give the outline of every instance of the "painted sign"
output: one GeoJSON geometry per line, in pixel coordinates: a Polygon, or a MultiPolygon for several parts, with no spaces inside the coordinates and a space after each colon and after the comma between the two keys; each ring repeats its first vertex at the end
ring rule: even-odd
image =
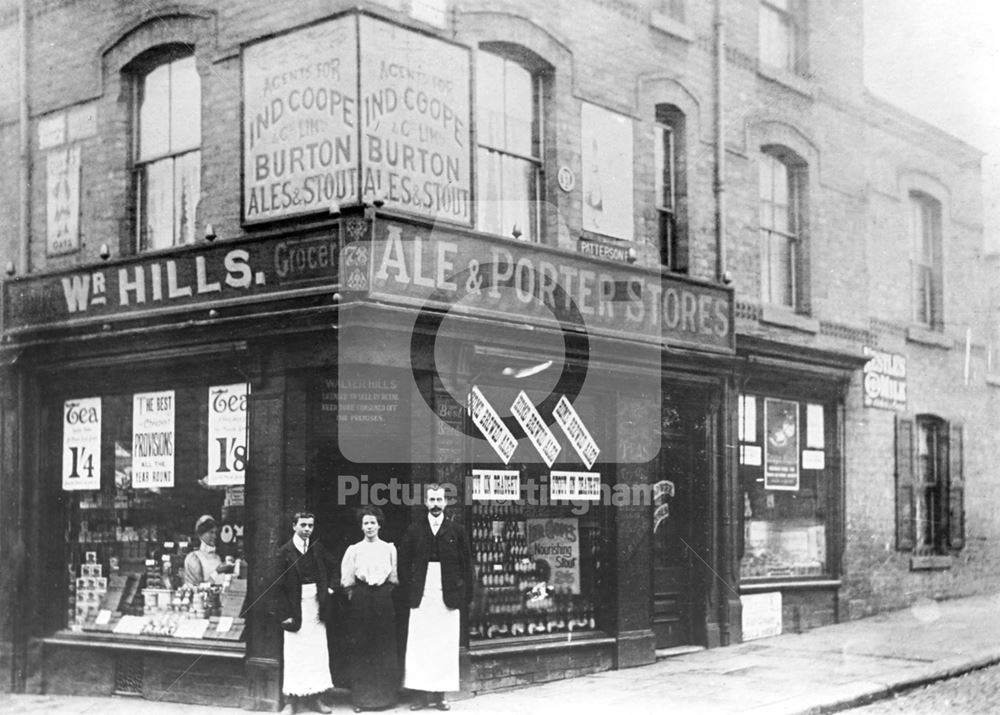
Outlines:
{"type": "Polygon", "coordinates": [[[865,407],[892,410],[902,410],[906,408],[907,400],[907,375],[906,356],[877,350],[866,346],[863,353],[870,358],[863,368],[863,403],[865,407]]]}
{"type": "Polygon", "coordinates": [[[520,473],[516,470],[492,470],[472,469],[471,492],[473,500],[480,501],[499,500],[504,501],[520,499],[520,473]]]}
{"type": "Polygon", "coordinates": [[[601,497],[600,486],[601,482],[600,473],[594,472],[554,471],[550,473],[549,486],[549,495],[552,500],[572,500],[599,501],[601,497]]]}
{"type": "Polygon", "coordinates": [[[580,594],[579,523],[577,518],[528,518],[527,523],[527,536],[528,554],[542,573],[541,579],[557,589],[569,589],[572,594],[580,594]]]}
{"type": "Polygon", "coordinates": [[[631,263],[633,260],[628,247],[583,239],[578,240],[579,251],[584,254],[607,260],[615,261],[621,263],[631,263]]]}
{"type": "Polygon", "coordinates": [[[526,393],[522,389],[511,406],[511,412],[533,444],[547,466],[551,467],[561,450],[561,446],[526,393]]]}
{"type": "Polygon", "coordinates": [[[243,485],[245,481],[245,472],[248,453],[247,448],[247,416],[248,386],[246,383],[208,387],[208,429],[207,462],[209,469],[206,481],[208,485],[243,485]]]}
{"type": "Polygon", "coordinates": [[[64,149],[51,151],[47,154],[46,169],[47,255],[59,255],[73,252],[79,249],[80,241],[79,227],[80,197],[81,157],[80,146],[72,146],[64,149]]]}
{"type": "Polygon", "coordinates": [[[562,396],[555,407],[553,416],[566,435],[577,454],[588,469],[592,468],[600,452],[599,448],[576,411],[566,397],[562,396]]]}
{"type": "Polygon", "coordinates": [[[175,393],[171,390],[159,392],[138,393],[133,396],[132,487],[138,489],[174,487],[175,425],[175,393]]]}
{"type": "Polygon", "coordinates": [[[411,427],[408,394],[404,389],[406,370],[363,364],[341,363],[338,371],[336,410],[338,443],[345,458],[355,462],[390,461],[407,461],[412,459],[410,432],[411,427]]]}
{"type": "Polygon", "coordinates": [[[732,295],[721,287],[674,278],[573,254],[544,249],[535,245],[466,234],[441,226],[429,229],[391,221],[376,221],[371,253],[371,297],[386,302],[402,302],[423,307],[433,304],[460,313],[525,321],[529,318],[551,325],[553,320],[585,331],[649,341],[658,345],[663,341],[729,352],[733,345],[732,295]]]}
{"type": "Polygon", "coordinates": [[[274,239],[187,249],[170,257],[127,259],[111,265],[4,282],[5,329],[15,332],[24,328],[108,321],[135,313],[176,312],[187,306],[245,299],[258,299],[262,296],[318,287],[329,288],[337,276],[338,240],[336,234],[316,234],[292,239],[274,239]]]}
{"type": "Polygon", "coordinates": [[[584,230],[630,240],[634,233],[633,192],[633,127],[631,119],[586,102],[581,102],[583,222],[584,230]]]}
{"type": "Polygon", "coordinates": [[[508,464],[518,444],[517,440],[504,423],[496,411],[477,387],[473,385],[469,397],[469,413],[473,422],[483,435],[487,441],[504,463],[508,464]]]}
{"type": "Polygon", "coordinates": [[[782,596],[780,591],[766,593],[741,595],[742,613],[742,636],[744,641],[780,635],[782,631],[782,596]]]}
{"type": "Polygon", "coordinates": [[[64,401],[62,479],[62,489],[67,490],[100,490],[102,408],[101,399],[97,397],[64,401]]]}
{"type": "Polygon", "coordinates": [[[765,398],[764,447],[764,489],[797,491],[799,487],[799,407],[797,402],[769,398],[765,398]]]}
{"type": "Polygon", "coordinates": [[[386,207],[434,219],[471,225],[470,58],[468,49],[367,16],[360,17],[361,130],[362,200],[368,202],[382,198],[386,207]]]}
{"type": "Polygon", "coordinates": [[[359,193],[358,175],[359,165],[357,86],[357,37],[355,16],[345,16],[259,42],[243,50],[243,218],[248,223],[327,211],[332,204],[356,203],[359,193]]]}

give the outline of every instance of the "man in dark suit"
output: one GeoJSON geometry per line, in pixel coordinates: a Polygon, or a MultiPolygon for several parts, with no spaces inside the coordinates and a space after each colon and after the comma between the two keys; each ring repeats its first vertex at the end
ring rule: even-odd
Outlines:
{"type": "Polygon", "coordinates": [[[459,691],[459,655],[460,609],[472,602],[474,574],[468,537],[463,529],[445,516],[446,500],[444,487],[432,483],[425,490],[426,517],[413,522],[400,542],[399,563],[400,584],[407,589],[410,611],[405,667],[404,687],[418,692],[418,698],[411,706],[411,710],[418,710],[431,705],[440,710],[449,710],[450,706],[444,698],[445,691],[459,691]]]}
{"type": "Polygon", "coordinates": [[[275,613],[285,633],[283,650],[284,666],[282,691],[287,699],[283,714],[291,715],[297,712],[301,701],[311,699],[315,710],[322,713],[330,713],[332,709],[321,700],[320,695],[333,687],[330,674],[325,623],[332,607],[332,571],[336,566],[332,558],[320,543],[312,538],[315,523],[313,513],[297,512],[293,518],[294,537],[280,548],[278,555],[278,575],[276,584],[275,613]]]}

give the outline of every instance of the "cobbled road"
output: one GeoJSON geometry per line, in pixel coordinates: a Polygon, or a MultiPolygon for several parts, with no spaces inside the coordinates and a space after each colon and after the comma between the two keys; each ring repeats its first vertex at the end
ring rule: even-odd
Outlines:
{"type": "Polygon", "coordinates": [[[956,678],[931,684],[864,707],[843,711],[855,715],[941,715],[945,713],[967,715],[994,715],[1000,712],[1000,665],[968,673],[956,678]]]}

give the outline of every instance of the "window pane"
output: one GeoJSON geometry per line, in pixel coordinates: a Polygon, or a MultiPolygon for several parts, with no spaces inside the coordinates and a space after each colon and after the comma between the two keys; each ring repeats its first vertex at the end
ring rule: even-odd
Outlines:
{"type": "Polygon", "coordinates": [[[534,196],[535,168],[530,162],[509,157],[504,157],[502,168],[504,183],[504,234],[510,236],[515,226],[521,231],[520,240],[531,241],[536,239],[533,216],[535,208],[534,196]]]}
{"type": "Polygon", "coordinates": [[[141,248],[151,250],[170,247],[173,243],[173,171],[174,159],[168,158],[142,166],[140,186],[141,248]]]}
{"type": "Polygon", "coordinates": [[[769,302],[780,305],[793,306],[793,255],[791,242],[785,237],[778,234],[770,233],[768,240],[768,261],[767,270],[769,274],[769,281],[770,293],[767,297],[769,302]]]}
{"type": "Polygon", "coordinates": [[[503,87],[504,63],[503,59],[486,52],[478,52],[477,57],[477,74],[476,79],[477,93],[477,120],[478,142],[482,145],[501,148],[504,137],[504,100],[503,87]]]}
{"type": "Polygon", "coordinates": [[[656,193],[656,201],[658,206],[672,212],[674,208],[674,168],[675,164],[673,135],[669,127],[657,126],[654,133],[654,146],[656,193]]]}
{"type": "Polygon", "coordinates": [[[167,153],[169,149],[169,118],[169,80],[170,74],[169,65],[161,65],[145,76],[140,87],[138,127],[139,136],[138,159],[142,160],[167,153]]]}
{"type": "Polygon", "coordinates": [[[774,67],[790,69],[791,45],[791,30],[786,15],[772,8],[762,5],[759,16],[759,46],[760,60],[764,63],[774,67]]]}
{"type": "Polygon", "coordinates": [[[174,217],[175,225],[172,240],[174,245],[195,243],[195,226],[198,203],[200,199],[200,152],[194,151],[177,158],[175,164],[174,205],[176,209],[174,217]]]}
{"type": "Polygon", "coordinates": [[[481,149],[477,152],[478,164],[477,205],[477,223],[479,230],[497,234],[501,233],[501,215],[500,206],[501,192],[501,163],[499,154],[481,149]]]}
{"type": "Polygon", "coordinates": [[[506,140],[505,147],[507,151],[528,156],[533,154],[532,134],[534,109],[533,78],[526,69],[515,63],[506,60],[505,65],[505,96],[506,140]]]}
{"type": "Polygon", "coordinates": [[[201,97],[200,78],[197,72],[194,56],[189,56],[171,64],[170,96],[171,130],[171,140],[170,149],[175,152],[184,151],[199,147],[201,142],[201,97]]]}

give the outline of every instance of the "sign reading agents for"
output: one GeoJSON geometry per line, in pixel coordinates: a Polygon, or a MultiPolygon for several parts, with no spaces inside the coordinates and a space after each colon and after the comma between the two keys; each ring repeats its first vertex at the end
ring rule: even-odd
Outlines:
{"type": "Polygon", "coordinates": [[[864,365],[863,376],[863,406],[890,410],[905,409],[907,403],[906,360],[905,355],[883,352],[866,346],[863,353],[871,359],[864,365]]]}
{"type": "Polygon", "coordinates": [[[166,391],[134,394],[133,399],[132,484],[134,489],[169,487],[174,487],[175,421],[175,393],[171,390],[166,391]]]}
{"type": "Polygon", "coordinates": [[[244,484],[247,459],[247,413],[248,387],[246,382],[228,385],[209,387],[208,392],[208,460],[209,470],[206,481],[210,485],[220,486],[224,485],[235,486],[244,484]]]}
{"type": "Polygon", "coordinates": [[[529,555],[540,568],[541,578],[556,588],[568,589],[574,594],[580,594],[579,520],[575,518],[528,518],[527,523],[527,542],[529,555]]]}
{"type": "Polygon", "coordinates": [[[769,398],[765,398],[764,445],[764,489],[798,491],[800,477],[799,464],[799,406],[797,402],[769,398]]]}
{"type": "Polygon", "coordinates": [[[67,400],[64,404],[63,437],[62,488],[66,490],[100,490],[101,459],[101,437],[102,415],[100,398],[85,398],[73,400],[67,400]]]}
{"type": "Polygon", "coordinates": [[[477,501],[489,501],[498,500],[503,501],[520,499],[520,473],[516,470],[489,470],[473,469],[472,474],[472,498],[477,501]]]}

